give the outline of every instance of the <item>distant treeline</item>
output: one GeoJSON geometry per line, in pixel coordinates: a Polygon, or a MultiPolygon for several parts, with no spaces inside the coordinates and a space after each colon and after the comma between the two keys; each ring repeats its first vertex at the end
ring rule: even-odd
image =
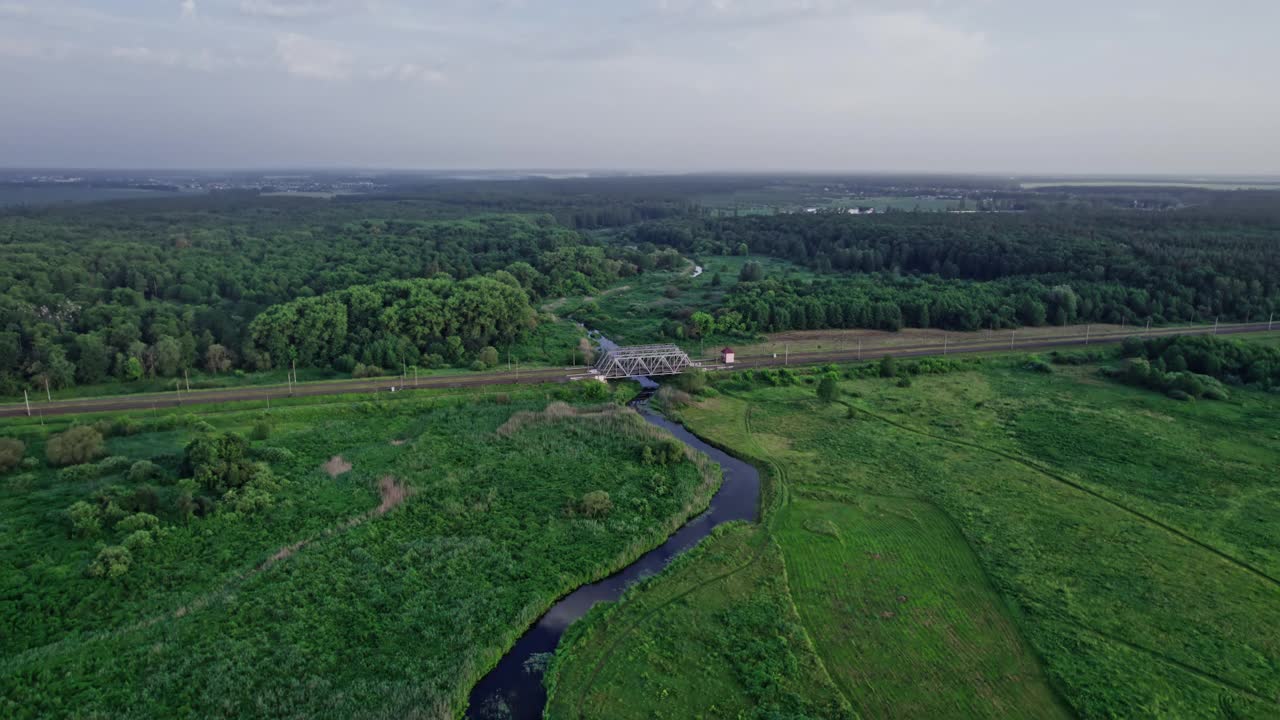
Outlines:
{"type": "Polygon", "coordinates": [[[756,331],[798,328],[927,326],[960,329],[1083,322],[1171,322],[1262,319],[1280,308],[1280,217],[1273,193],[1271,211],[1232,212],[1221,209],[1151,213],[897,214],[874,217],[794,214],[645,224],[631,230],[632,241],[668,246],[697,254],[760,254],[784,259],[833,277],[829,280],[760,283],[749,277],[732,292],[720,314],[737,313],[756,331]]]}

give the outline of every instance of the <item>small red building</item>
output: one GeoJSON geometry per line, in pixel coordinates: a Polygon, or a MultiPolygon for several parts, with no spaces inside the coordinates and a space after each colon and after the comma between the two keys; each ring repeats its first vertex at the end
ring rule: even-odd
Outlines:
{"type": "Polygon", "coordinates": [[[733,349],[729,347],[724,347],[721,351],[721,362],[725,364],[734,364],[735,353],[733,349]]]}

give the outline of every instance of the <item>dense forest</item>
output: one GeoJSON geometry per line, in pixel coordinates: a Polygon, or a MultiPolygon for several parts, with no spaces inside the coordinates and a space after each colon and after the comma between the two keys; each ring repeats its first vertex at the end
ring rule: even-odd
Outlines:
{"type": "Polygon", "coordinates": [[[59,387],[146,376],[171,376],[185,368],[200,367],[215,371],[269,368],[273,356],[250,345],[249,322],[267,308],[376,282],[448,276],[458,280],[500,270],[532,299],[591,291],[619,278],[672,259],[600,243],[558,224],[548,216],[486,215],[463,219],[438,219],[431,205],[384,201],[343,204],[218,197],[206,199],[105,204],[71,209],[13,212],[0,217],[0,387],[0,393],[11,394],[23,385],[59,387]],[[362,219],[367,212],[380,219],[362,219]]]}
{"type": "Polygon", "coordinates": [[[305,298],[271,307],[250,324],[251,350],[258,365],[287,361],[309,366],[327,366],[350,372],[359,364],[381,368],[417,365],[424,359],[432,367],[463,361],[488,347],[491,358],[479,360],[483,365],[496,363],[496,346],[510,343],[535,324],[535,313],[515,276],[501,270],[493,277],[474,277],[457,283],[447,276],[424,280],[402,280],[355,286],[317,297],[305,298]]]}
{"type": "Polygon", "coordinates": [[[1280,216],[1251,205],[1229,205],[1201,211],[1151,212],[1086,212],[1006,214],[894,213],[870,218],[828,213],[705,219],[694,224],[665,222],[643,224],[630,231],[633,242],[665,245],[700,254],[765,255],[785,259],[831,277],[814,281],[784,281],[745,273],[719,313],[733,326],[743,319],[749,331],[839,327],[873,327],[892,330],[905,325],[957,329],[1080,322],[1152,323],[1262,320],[1280,308],[1280,216]]]}
{"type": "Polygon", "coordinates": [[[961,177],[919,181],[893,177],[841,180],[692,177],[682,178],[587,178],[552,180],[399,183],[393,193],[328,201],[260,196],[250,191],[52,208],[14,208],[0,213],[0,393],[179,375],[190,367],[212,372],[263,370],[289,363],[343,371],[420,364],[474,365],[486,348],[517,344],[538,320],[528,309],[555,297],[588,297],[637,273],[685,267],[682,255],[714,263],[714,255],[769,256],[806,268],[802,277],[765,271],[753,261],[704,307],[653,307],[655,326],[682,336],[744,336],[787,329],[936,327],[959,330],[1084,322],[1128,324],[1260,320],[1280,309],[1280,203],[1275,192],[1135,189],[1027,191],[961,177]],[[735,216],[702,211],[697,201],[742,192],[813,193],[819,182],[846,193],[947,193],[948,197],[1007,200],[1035,211],[994,213],[900,212],[868,216],[832,211],[735,216]],[[486,295],[484,311],[453,313],[447,304],[486,295]]]}

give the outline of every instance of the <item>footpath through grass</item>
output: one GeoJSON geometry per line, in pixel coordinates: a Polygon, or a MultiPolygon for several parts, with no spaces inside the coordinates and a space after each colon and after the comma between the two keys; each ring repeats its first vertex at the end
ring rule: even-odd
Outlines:
{"type": "MultiPolygon", "coordinates": [[[[837,403],[819,403],[811,377],[759,385],[742,376],[717,382],[718,395],[682,409],[682,420],[700,435],[772,470],[789,500],[767,514],[764,528],[785,560],[786,589],[824,669],[854,710],[866,717],[1275,717],[1280,711],[1280,500],[1280,402],[1274,394],[1235,388],[1229,401],[1184,402],[1101,379],[1091,365],[1034,373],[1007,359],[993,359],[945,374],[919,376],[902,385],[892,379],[841,379],[837,403]]],[[[615,672],[641,676],[654,670],[653,658],[682,652],[682,638],[636,631],[610,637],[598,627],[580,633],[614,644],[615,672]]],[[[623,601],[619,615],[678,581],[661,576],[623,601]]],[[[622,686],[591,700],[609,711],[637,701],[637,694],[622,686]]],[[[663,610],[663,622],[678,628],[700,611],[679,603],[663,610]]],[[[566,642],[560,674],[573,675],[580,645],[566,642]]],[[[702,650],[690,644],[680,661],[696,668],[702,650]]]]}

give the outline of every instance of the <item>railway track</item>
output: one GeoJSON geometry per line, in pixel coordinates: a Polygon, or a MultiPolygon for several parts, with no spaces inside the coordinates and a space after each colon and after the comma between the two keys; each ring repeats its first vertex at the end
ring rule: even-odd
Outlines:
{"type": "MultiPolygon", "coordinates": [[[[574,367],[442,377],[424,378],[415,383],[403,383],[395,378],[369,379],[293,385],[291,394],[285,386],[269,386],[171,393],[70,399],[31,403],[31,415],[57,415],[180,407],[206,404],[371,392],[388,392],[394,386],[397,391],[556,382],[565,382],[586,372],[586,368],[574,367]]],[[[877,359],[889,355],[900,358],[989,352],[1041,350],[1075,346],[1111,344],[1129,336],[1153,337],[1216,334],[1212,325],[1189,328],[1164,328],[1128,333],[1111,333],[1086,337],[1078,333],[1044,336],[1012,343],[1005,340],[983,339],[948,343],[938,342],[903,346],[866,348],[861,351],[847,349],[786,355],[740,356],[731,369],[746,369],[792,365],[807,365],[877,359]]],[[[1268,332],[1268,323],[1246,323],[1218,326],[1216,335],[1231,335],[1268,332]]],[[[18,417],[28,415],[25,403],[12,403],[0,406],[0,417],[18,417]]]]}

